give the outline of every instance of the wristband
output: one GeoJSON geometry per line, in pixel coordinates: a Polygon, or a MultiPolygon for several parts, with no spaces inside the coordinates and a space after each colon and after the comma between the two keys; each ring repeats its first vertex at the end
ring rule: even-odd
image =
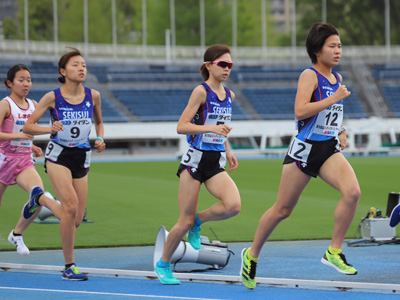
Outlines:
{"type": "Polygon", "coordinates": [[[99,140],[103,142],[104,142],[104,139],[100,137],[96,137],[95,140],[99,140]]]}

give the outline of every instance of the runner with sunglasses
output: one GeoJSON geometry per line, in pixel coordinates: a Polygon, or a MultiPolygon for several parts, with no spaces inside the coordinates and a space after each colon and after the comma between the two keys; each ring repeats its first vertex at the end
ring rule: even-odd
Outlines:
{"type": "Polygon", "coordinates": [[[344,100],[351,94],[342,83],[342,76],[332,71],[333,67],[338,65],[342,52],[342,47],[338,30],[330,24],[324,23],[316,23],[310,29],[306,43],[307,51],[314,66],[306,70],[300,75],[294,107],[298,130],[298,135],[293,140],[285,157],[277,199],[274,205],[264,213],[260,220],[251,248],[243,249],[242,256],[241,279],[245,286],[253,290],[256,286],[255,278],[257,262],[263,245],[278,224],[292,213],[304,189],[312,177],[319,177],[342,194],[334,213],[334,228],[331,243],[321,260],[323,264],[332,267],[342,274],[353,275],[357,274],[357,270],[348,263],[341,250],[344,239],[355,214],[360,196],[360,187],[353,169],[341,152],[347,145],[345,130],[342,125],[344,100]]]}
{"type": "Polygon", "coordinates": [[[233,65],[229,46],[219,44],[208,47],[204,55],[204,62],[200,68],[204,82],[193,90],[188,103],[179,120],[176,131],[180,134],[186,134],[189,147],[183,156],[177,174],[180,179],[178,198],[180,213],[179,219],[168,234],[161,259],[156,263],[155,272],[163,284],[181,284],[173,275],[170,266],[172,256],[187,231],[190,245],[197,251],[201,246],[200,232],[202,224],[209,221],[216,221],[230,218],[238,214],[241,208],[241,201],[237,186],[225,170],[226,160],[229,164],[229,171],[235,170],[238,166],[237,160],[231,152],[227,139],[232,128],[230,124],[232,112],[232,102],[236,95],[223,85],[224,81],[228,79],[233,65]],[[210,194],[217,198],[220,202],[203,211],[196,213],[200,188],[203,182],[210,194]]]}

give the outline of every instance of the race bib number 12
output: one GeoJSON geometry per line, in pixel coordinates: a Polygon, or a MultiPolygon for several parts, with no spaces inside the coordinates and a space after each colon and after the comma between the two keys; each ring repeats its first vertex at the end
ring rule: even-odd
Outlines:
{"type": "Polygon", "coordinates": [[[297,160],[304,162],[307,162],[312,146],[312,144],[303,141],[299,141],[296,137],[292,142],[290,146],[289,145],[288,155],[294,159],[297,160]]]}

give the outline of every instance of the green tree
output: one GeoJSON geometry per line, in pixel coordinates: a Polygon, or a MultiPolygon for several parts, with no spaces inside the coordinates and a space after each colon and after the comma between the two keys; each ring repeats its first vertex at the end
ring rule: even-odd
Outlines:
{"type": "Polygon", "coordinates": [[[23,39],[22,32],[22,31],[18,29],[18,26],[19,24],[15,19],[8,17],[4,19],[2,23],[3,28],[3,32],[5,39],[10,40],[19,40],[23,39]]]}
{"type": "Polygon", "coordinates": [[[58,18],[59,26],[58,24],[59,32],[59,40],[65,42],[84,42],[84,23],[83,16],[84,12],[82,0],[58,0],[58,18]]]}
{"type": "MultiPolygon", "coordinates": [[[[337,27],[341,36],[341,40],[344,45],[385,45],[385,0],[327,0],[327,22],[331,23],[337,27]]],[[[296,6],[297,14],[299,18],[297,22],[297,41],[298,45],[304,45],[308,30],[314,22],[321,22],[321,0],[296,0],[296,6]]],[[[400,40],[399,34],[400,16],[400,5],[399,1],[391,0],[390,5],[391,14],[390,18],[391,26],[391,40],[392,44],[398,44],[400,40]]]]}
{"type": "MultiPolygon", "coordinates": [[[[53,40],[53,23],[52,0],[42,0],[38,1],[28,1],[29,33],[29,38],[33,40],[53,40]]],[[[17,14],[15,20],[11,18],[6,18],[3,22],[4,32],[6,39],[24,39],[25,37],[24,29],[25,25],[24,14],[24,0],[16,0],[15,4],[17,7],[17,14]]]]}
{"type": "Polygon", "coordinates": [[[205,41],[206,45],[218,44],[221,43],[229,45],[232,45],[232,8],[231,1],[227,2],[222,0],[204,0],[205,12],[205,41]]]}
{"type": "Polygon", "coordinates": [[[238,5],[237,10],[238,11],[237,18],[237,40],[238,46],[261,46],[261,8],[261,0],[248,0],[246,1],[238,1],[238,5]]]}
{"type": "Polygon", "coordinates": [[[147,0],[147,10],[146,8],[147,16],[147,43],[150,45],[165,45],[165,30],[171,28],[170,21],[170,15],[169,0],[147,0]]]}
{"type": "Polygon", "coordinates": [[[41,1],[29,1],[29,10],[28,8],[29,16],[29,35],[30,39],[35,40],[45,40],[43,41],[53,40],[54,31],[53,28],[53,9],[52,0],[43,0],[41,1]]]}
{"type": "Polygon", "coordinates": [[[143,42],[142,29],[143,31],[142,22],[142,0],[116,0],[117,20],[117,42],[123,44],[127,43],[140,44],[143,42]]]}
{"type": "Polygon", "coordinates": [[[186,46],[193,45],[200,45],[200,6],[198,0],[175,0],[175,10],[176,36],[177,44],[186,46]]]}
{"type": "MultiPolygon", "coordinates": [[[[327,0],[327,21],[333,23],[340,31],[343,45],[384,45],[385,41],[385,0],[327,0]]],[[[232,45],[232,6],[233,0],[204,0],[205,8],[205,25],[206,45],[221,43],[232,45]]],[[[117,42],[121,44],[139,44],[143,43],[142,8],[142,0],[115,0],[117,11],[117,42]]],[[[175,0],[175,17],[176,39],[177,45],[200,45],[200,7],[199,0],[175,0]]],[[[238,7],[237,20],[237,46],[261,46],[261,0],[237,0],[238,7]]],[[[84,42],[84,9],[82,0],[58,0],[58,16],[59,40],[63,42],[84,42]]],[[[111,0],[88,0],[88,31],[90,43],[112,43],[112,29],[111,0]]],[[[53,0],[29,0],[29,39],[34,40],[52,41],[54,37],[53,26],[53,0]]],[[[171,29],[170,8],[170,0],[147,0],[147,45],[165,45],[165,30],[171,29]]],[[[307,33],[312,23],[321,21],[321,0],[296,0],[297,26],[297,45],[304,45],[307,33]]],[[[18,10],[15,18],[6,18],[3,22],[4,35],[6,39],[24,39],[24,0],[15,0],[18,10]]],[[[267,46],[289,46],[291,42],[290,33],[278,33],[275,29],[270,13],[272,1],[267,1],[267,46]]],[[[400,0],[390,0],[391,44],[400,44],[400,0]]]]}

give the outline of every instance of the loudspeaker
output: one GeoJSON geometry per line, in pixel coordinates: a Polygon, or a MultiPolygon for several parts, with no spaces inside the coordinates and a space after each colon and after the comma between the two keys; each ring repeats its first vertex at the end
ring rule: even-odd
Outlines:
{"type": "Polygon", "coordinates": [[[387,217],[390,217],[391,213],[395,206],[399,204],[400,202],[400,193],[396,192],[391,192],[390,194],[389,192],[388,198],[386,214],[387,217]]]}
{"type": "MultiPolygon", "coordinates": [[[[199,250],[195,250],[188,242],[181,241],[178,247],[173,254],[171,261],[171,263],[182,262],[200,263],[201,264],[213,265],[215,268],[219,268],[223,267],[227,264],[229,256],[228,249],[227,245],[218,241],[214,241],[210,243],[208,238],[204,236],[201,236],[201,246],[199,250]]],[[[155,268],[156,264],[161,258],[166,240],[169,233],[165,228],[165,226],[161,226],[158,232],[156,239],[153,258],[153,264],[155,268]]]]}

